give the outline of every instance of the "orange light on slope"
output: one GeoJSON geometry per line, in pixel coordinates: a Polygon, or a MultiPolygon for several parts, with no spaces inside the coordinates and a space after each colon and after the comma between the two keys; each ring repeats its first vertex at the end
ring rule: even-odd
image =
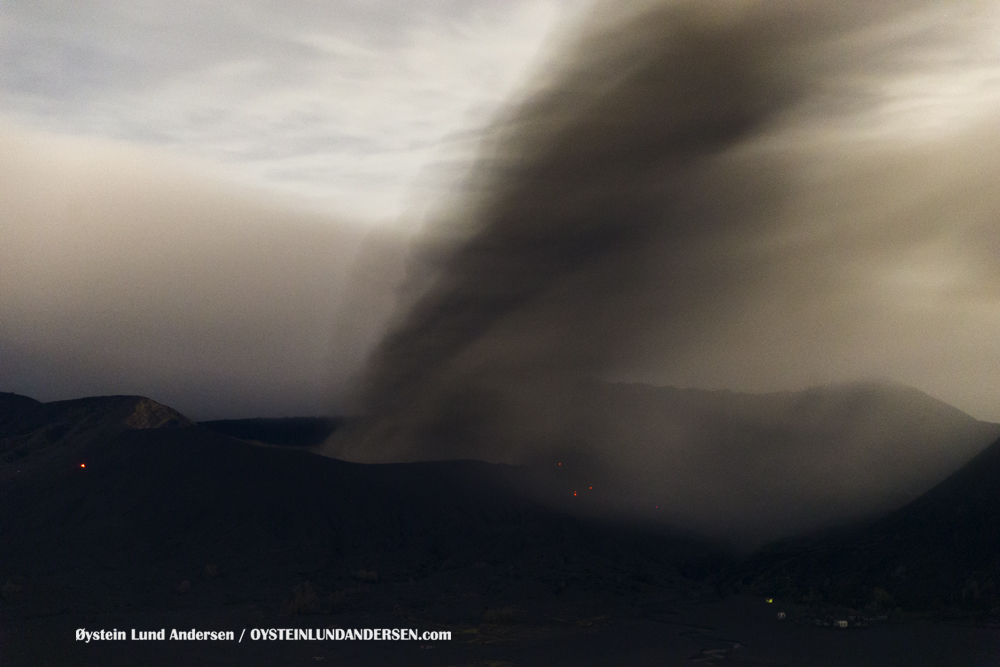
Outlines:
{"type": "Polygon", "coordinates": [[[85,464],[81,463],[80,466],[81,468],[85,468],[85,464]]]}
{"type": "Polygon", "coordinates": [[[573,495],[576,496],[577,496],[577,492],[575,490],[573,495]]]}

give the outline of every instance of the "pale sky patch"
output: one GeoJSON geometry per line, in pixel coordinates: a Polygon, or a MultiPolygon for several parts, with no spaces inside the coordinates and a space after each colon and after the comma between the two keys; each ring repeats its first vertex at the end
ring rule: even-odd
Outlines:
{"type": "Polygon", "coordinates": [[[6,64],[0,79],[0,113],[26,126],[58,133],[95,136],[161,146],[218,166],[234,181],[299,196],[321,210],[361,222],[394,221],[427,196],[428,179],[420,177],[428,165],[467,158],[468,148],[454,140],[481,128],[529,75],[554,30],[587,4],[577,0],[525,0],[505,4],[430,2],[401,5],[394,3],[239,3],[211,2],[167,7],[156,3],[91,2],[85,8],[73,2],[5,3],[0,9],[0,57],[6,64]]]}

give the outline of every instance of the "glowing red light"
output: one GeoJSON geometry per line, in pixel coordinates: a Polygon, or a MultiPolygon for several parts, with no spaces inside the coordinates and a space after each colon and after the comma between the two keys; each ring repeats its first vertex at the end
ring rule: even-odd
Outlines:
{"type": "Polygon", "coordinates": [[[561,466],[561,462],[557,464],[557,465],[561,466]]]}
{"type": "Polygon", "coordinates": [[[589,488],[591,491],[593,487],[591,486],[589,488]]]}
{"type": "Polygon", "coordinates": [[[574,492],[574,496],[577,496],[577,492],[575,490],[574,492]]]}

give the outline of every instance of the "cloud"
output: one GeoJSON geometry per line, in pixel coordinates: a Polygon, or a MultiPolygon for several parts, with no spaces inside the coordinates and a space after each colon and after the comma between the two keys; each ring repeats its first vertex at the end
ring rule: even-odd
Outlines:
{"type": "Polygon", "coordinates": [[[504,4],[427,1],[407,3],[226,2],[215,0],[201,3],[89,2],[6,3],[0,10],[4,32],[0,55],[8,65],[0,76],[0,111],[24,124],[54,132],[90,135],[171,147],[187,155],[222,165],[240,182],[296,194],[347,217],[369,220],[393,219],[420,202],[412,184],[429,162],[452,159],[441,143],[453,134],[481,125],[515,86],[558,19],[577,3],[548,0],[504,4]]]}

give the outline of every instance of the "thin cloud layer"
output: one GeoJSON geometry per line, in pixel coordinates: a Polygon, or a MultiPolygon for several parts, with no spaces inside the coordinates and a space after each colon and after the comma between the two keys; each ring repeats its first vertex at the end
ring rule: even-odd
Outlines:
{"type": "MultiPolygon", "coordinates": [[[[498,4],[424,0],[416,2],[279,2],[120,3],[100,0],[93,2],[4,3],[0,10],[0,58],[6,63],[0,75],[0,111],[23,124],[53,132],[89,135],[164,146],[221,166],[236,181],[306,197],[325,210],[363,222],[393,220],[422,201],[434,187],[414,187],[414,178],[434,179],[427,164],[454,158],[441,142],[484,123],[532,61],[546,34],[575,3],[547,0],[498,4]]],[[[465,150],[456,139],[451,151],[465,150]]]]}

